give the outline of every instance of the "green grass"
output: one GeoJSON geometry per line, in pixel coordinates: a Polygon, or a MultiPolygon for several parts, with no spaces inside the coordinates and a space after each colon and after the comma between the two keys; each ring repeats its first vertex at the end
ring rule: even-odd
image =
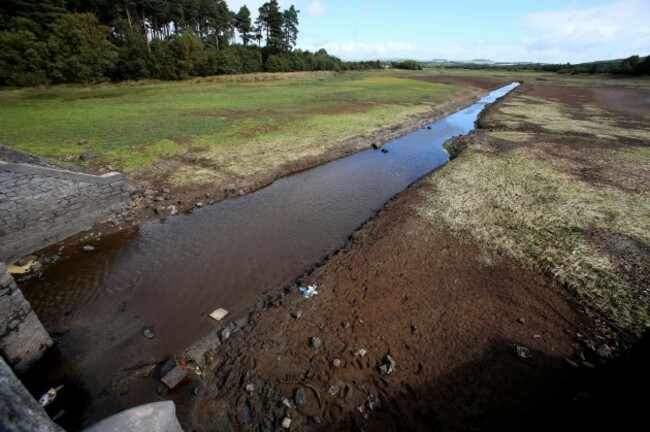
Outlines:
{"type": "MultiPolygon", "coordinates": [[[[277,165],[278,161],[301,157],[304,152],[313,153],[315,146],[329,146],[337,140],[401,122],[408,116],[425,111],[445,97],[463,89],[458,87],[397,78],[385,73],[312,74],[280,75],[265,79],[263,75],[239,80],[202,79],[180,82],[104,85],[88,87],[62,87],[0,91],[0,142],[28,152],[47,157],[76,161],[78,154],[88,151],[97,155],[96,165],[111,163],[116,169],[128,172],[150,170],[158,163],[173,160],[183,164],[174,171],[191,173],[194,167],[185,165],[182,156],[199,149],[204,169],[206,164],[225,169],[232,175],[245,175],[277,165]],[[80,139],[88,139],[88,145],[77,145],[80,139]],[[275,157],[259,158],[262,151],[275,157]]],[[[176,176],[179,183],[193,181],[186,176],[176,176]]]]}

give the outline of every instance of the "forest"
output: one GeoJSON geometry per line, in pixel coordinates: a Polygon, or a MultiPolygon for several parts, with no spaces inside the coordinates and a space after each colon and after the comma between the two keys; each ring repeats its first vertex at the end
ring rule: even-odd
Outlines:
{"type": "Polygon", "coordinates": [[[237,11],[231,11],[225,0],[1,0],[0,5],[0,86],[33,86],[54,83],[94,83],[114,81],[152,79],[175,80],[198,76],[263,72],[280,72],[326,70],[370,69],[382,67],[378,61],[344,62],[321,49],[313,53],[295,48],[299,30],[299,11],[293,5],[283,11],[276,0],[267,1],[258,10],[255,18],[247,7],[243,6],[237,11]]]}

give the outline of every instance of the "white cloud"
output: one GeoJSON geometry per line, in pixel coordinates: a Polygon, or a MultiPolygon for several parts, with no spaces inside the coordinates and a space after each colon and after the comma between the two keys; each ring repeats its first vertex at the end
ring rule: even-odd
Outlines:
{"type": "Polygon", "coordinates": [[[327,12],[327,8],[325,4],[320,0],[312,0],[308,6],[306,12],[307,16],[313,17],[324,16],[327,12]]]}

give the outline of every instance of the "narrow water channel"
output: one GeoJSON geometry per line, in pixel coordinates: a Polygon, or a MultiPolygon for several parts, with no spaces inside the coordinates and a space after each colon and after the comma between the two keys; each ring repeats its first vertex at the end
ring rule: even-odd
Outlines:
{"type": "Polygon", "coordinates": [[[392,197],[421,177],[447,162],[448,155],[441,145],[450,138],[470,132],[481,109],[518,85],[514,83],[493,92],[471,106],[384,146],[388,153],[370,149],[279,180],[266,188],[246,196],[228,200],[196,210],[192,213],[144,224],[137,231],[105,238],[93,254],[76,252],[47,268],[45,280],[26,283],[21,287],[48,331],[57,333],[57,364],[48,366],[65,371],[64,376],[50,374],[58,379],[68,379],[72,376],[90,399],[96,399],[103,388],[126,368],[144,360],[157,359],[179,351],[217,325],[207,314],[220,306],[231,312],[230,319],[239,316],[266,291],[275,290],[290,282],[307,267],[341,246],[355,229],[372,216],[392,197]],[[156,335],[152,341],[141,336],[144,324],[154,326],[156,335]]]}

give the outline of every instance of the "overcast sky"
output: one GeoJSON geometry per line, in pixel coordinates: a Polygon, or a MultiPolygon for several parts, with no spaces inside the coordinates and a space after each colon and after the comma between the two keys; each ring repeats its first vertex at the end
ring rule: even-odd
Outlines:
{"type": "MultiPolygon", "coordinates": [[[[573,63],[650,54],[650,0],[448,0],[444,1],[424,0],[278,0],[283,9],[293,4],[301,12],[297,47],[313,51],[322,48],[345,60],[408,58],[423,60],[438,58],[457,60],[484,59],[499,61],[527,61],[573,63]]],[[[227,0],[231,9],[237,11],[242,4],[246,4],[255,18],[259,7],[265,0],[227,0]]]]}

